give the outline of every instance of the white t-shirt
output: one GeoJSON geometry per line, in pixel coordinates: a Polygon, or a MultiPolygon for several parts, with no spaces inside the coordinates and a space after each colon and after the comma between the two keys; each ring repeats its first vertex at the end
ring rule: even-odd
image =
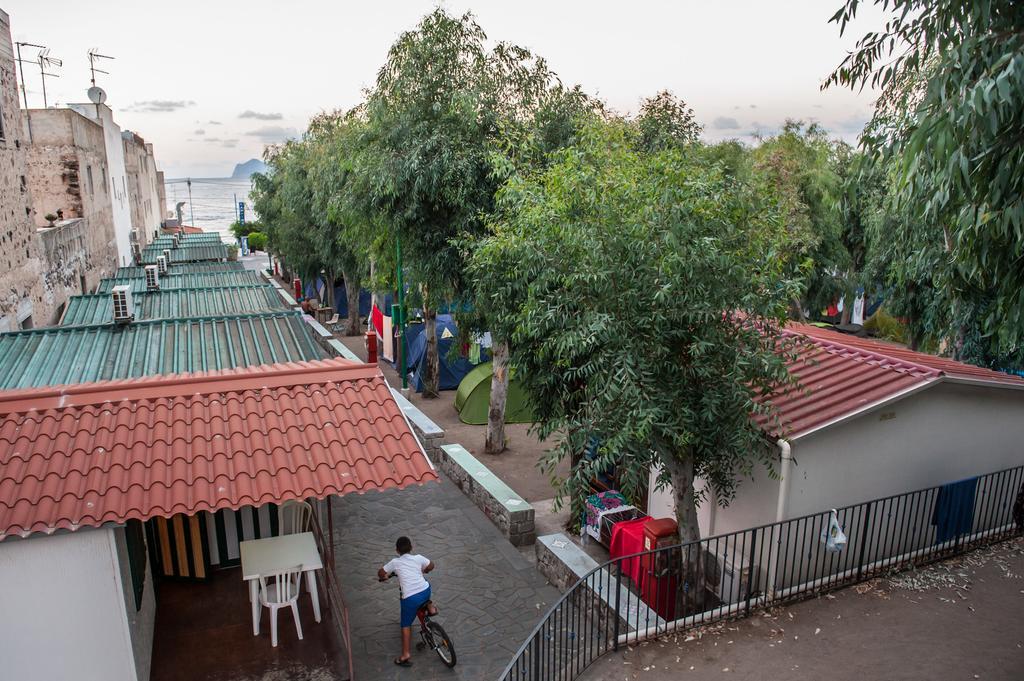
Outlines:
{"type": "Polygon", "coordinates": [[[402,598],[407,598],[426,590],[429,586],[423,574],[423,569],[431,562],[422,555],[404,554],[393,559],[382,567],[386,573],[395,573],[399,580],[402,598]]]}

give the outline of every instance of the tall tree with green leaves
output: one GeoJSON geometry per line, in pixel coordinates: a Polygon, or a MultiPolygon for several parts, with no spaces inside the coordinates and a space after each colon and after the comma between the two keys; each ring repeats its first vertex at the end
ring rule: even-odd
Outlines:
{"type": "Polygon", "coordinates": [[[843,223],[840,209],[841,179],[837,171],[838,156],[845,145],[835,143],[819,125],[790,120],[777,135],[763,138],[758,146],[751,151],[752,177],[764,193],[773,197],[784,218],[780,237],[790,245],[785,259],[794,273],[800,273],[804,281],[803,291],[794,302],[793,316],[803,319],[805,311],[816,312],[849,291],[853,277],[851,256],[843,237],[843,223]]]}
{"type": "Polygon", "coordinates": [[[768,407],[754,398],[790,381],[785,365],[786,343],[779,334],[796,282],[786,277],[776,241],[779,217],[771,202],[726,175],[720,166],[673,147],[651,154],[639,149],[636,127],[617,121],[591,123],[581,131],[578,144],[555,153],[551,166],[526,177],[514,177],[501,191],[492,233],[473,248],[469,273],[482,295],[493,300],[492,326],[511,340],[512,360],[534,403],[540,437],[557,439],[544,461],[549,473],[560,460],[580,454],[593,437],[601,442],[594,459],[583,458],[559,489],[573,498],[584,493],[595,475],[617,465],[622,491],[634,499],[645,486],[653,466],[661,470],[660,482],[673,484],[679,528],[684,541],[699,538],[694,477],[705,477],[724,499],[730,499],[739,475],[773,458],[762,430],[753,422],[756,414],[770,419],[768,407]]]}
{"type": "Polygon", "coordinates": [[[482,215],[490,211],[499,182],[493,171],[492,154],[501,148],[500,135],[509,122],[528,115],[553,78],[544,63],[522,48],[501,43],[488,50],[484,32],[469,13],[455,18],[439,8],[422,19],[415,30],[404,33],[392,46],[367,102],[366,150],[363,168],[369,183],[368,199],[395,240],[401,243],[404,271],[417,288],[423,312],[427,346],[423,396],[438,395],[439,361],[436,322],[437,308],[445,302],[465,297],[464,260],[457,242],[460,237],[482,233],[482,215]]]}
{"type": "MultiPolygon", "coordinates": [[[[865,149],[896,170],[894,206],[911,219],[902,223],[911,229],[891,237],[906,239],[902,249],[910,259],[895,262],[891,279],[898,281],[934,265],[939,267],[934,289],[947,326],[936,331],[962,357],[971,337],[975,346],[986,345],[987,358],[994,363],[1021,353],[1024,340],[1024,164],[1024,8],[1014,0],[874,0],[889,16],[882,30],[867,33],[824,85],[859,89],[869,85],[882,88],[870,135],[864,136],[865,149]],[[939,252],[925,245],[940,244],[939,252]]],[[[847,0],[832,19],[845,34],[863,2],[847,0]]]]}

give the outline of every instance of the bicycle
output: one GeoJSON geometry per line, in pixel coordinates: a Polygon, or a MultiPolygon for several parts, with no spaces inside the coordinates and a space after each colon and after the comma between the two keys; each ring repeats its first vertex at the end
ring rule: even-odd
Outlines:
{"type": "MultiPolygon", "coordinates": [[[[416,616],[420,624],[419,634],[421,639],[416,645],[417,650],[421,651],[428,648],[436,652],[443,663],[450,668],[456,667],[457,657],[452,641],[440,623],[432,620],[429,611],[432,601],[428,600],[417,609],[416,616]]],[[[395,573],[390,573],[387,578],[393,577],[395,573]]]]}

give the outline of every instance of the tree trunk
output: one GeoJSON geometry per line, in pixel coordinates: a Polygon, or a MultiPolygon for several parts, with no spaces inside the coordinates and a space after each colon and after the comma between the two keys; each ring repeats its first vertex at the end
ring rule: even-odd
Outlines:
{"type": "Polygon", "coordinates": [[[334,281],[335,283],[335,272],[332,270],[325,273],[325,282],[324,282],[326,298],[326,306],[335,311],[337,310],[335,298],[334,281]]]}
{"type": "Polygon", "coordinates": [[[704,611],[707,574],[705,569],[703,553],[700,542],[700,531],[697,513],[696,498],[693,487],[693,462],[688,453],[683,453],[683,459],[673,455],[664,462],[669,473],[675,498],[675,511],[680,539],[683,543],[694,542],[681,550],[681,557],[682,580],[685,585],[682,596],[683,612],[688,616],[704,611]]]}
{"type": "Polygon", "coordinates": [[[491,382],[485,450],[489,454],[499,454],[506,449],[505,430],[505,411],[509,380],[508,369],[509,352],[507,342],[495,342],[492,347],[492,364],[493,370],[491,382]]]}
{"type": "Polygon", "coordinates": [[[345,336],[356,336],[361,335],[361,328],[359,308],[359,300],[361,289],[361,278],[351,272],[343,271],[343,277],[346,290],[347,307],[348,311],[345,332],[345,336]]]}
{"type": "Polygon", "coordinates": [[[434,398],[439,396],[439,373],[440,369],[439,354],[439,347],[436,326],[436,311],[428,307],[425,301],[423,310],[424,324],[424,331],[426,342],[425,367],[421,377],[424,386],[422,396],[426,398],[434,398]]]}
{"type": "Polygon", "coordinates": [[[846,325],[850,323],[852,316],[852,305],[846,304],[845,295],[843,299],[844,306],[841,314],[840,323],[842,325],[846,325]]]}
{"type": "Polygon", "coordinates": [[[697,514],[696,499],[693,487],[693,461],[688,455],[684,458],[671,457],[665,462],[671,481],[675,498],[676,514],[680,537],[683,542],[700,540],[700,532],[697,514]]]}

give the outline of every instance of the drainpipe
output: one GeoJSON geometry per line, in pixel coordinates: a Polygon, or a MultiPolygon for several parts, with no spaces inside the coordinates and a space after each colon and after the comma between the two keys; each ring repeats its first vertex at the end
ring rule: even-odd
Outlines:
{"type": "MultiPolygon", "coordinates": [[[[786,439],[778,439],[777,444],[780,451],[781,459],[779,489],[777,503],[776,522],[781,522],[785,519],[788,512],[788,500],[791,484],[793,458],[791,454],[791,445],[786,439]]],[[[784,551],[788,543],[788,536],[784,539],[780,529],[779,536],[775,539],[769,558],[768,582],[767,586],[773,599],[777,590],[786,585],[778,583],[778,572],[780,551],[784,551]]]]}
{"type": "Polygon", "coordinates": [[[785,519],[788,511],[788,498],[790,489],[792,466],[793,459],[791,455],[791,445],[786,439],[780,439],[776,442],[780,450],[781,457],[780,478],[780,485],[777,506],[776,522],[780,522],[785,519]]]}

